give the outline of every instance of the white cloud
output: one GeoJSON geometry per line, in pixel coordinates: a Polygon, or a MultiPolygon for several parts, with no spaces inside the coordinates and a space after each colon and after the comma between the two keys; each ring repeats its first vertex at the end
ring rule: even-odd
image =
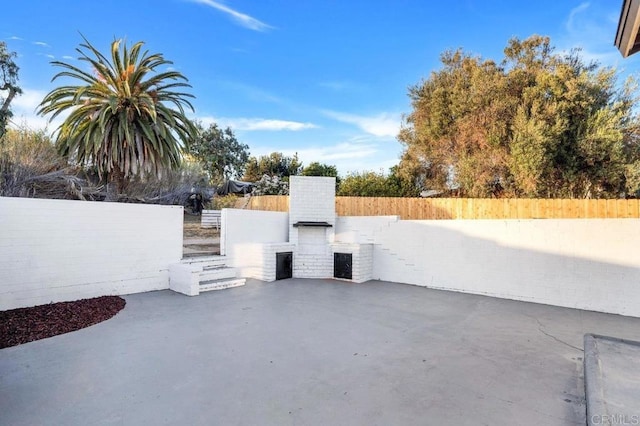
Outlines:
{"type": "Polygon", "coordinates": [[[569,32],[575,31],[577,17],[579,21],[579,15],[584,12],[589,8],[590,4],[589,2],[584,2],[579,5],[571,10],[568,18],[566,23],[566,27],[569,32]]]}
{"type": "Polygon", "coordinates": [[[338,170],[340,175],[345,175],[350,172],[354,171],[371,170],[373,166],[377,169],[379,162],[374,158],[379,151],[374,144],[365,144],[349,142],[342,142],[336,144],[325,146],[313,146],[290,149],[286,149],[270,147],[252,148],[251,155],[256,156],[268,155],[273,152],[280,152],[286,156],[292,156],[296,154],[302,163],[306,166],[313,162],[318,162],[323,164],[334,165],[338,170]]]}
{"type": "Polygon", "coordinates": [[[46,94],[44,91],[26,88],[23,88],[23,93],[14,99],[11,104],[11,108],[13,112],[13,117],[11,120],[11,127],[18,127],[25,126],[34,130],[45,130],[52,132],[60,126],[68,114],[61,114],[54,119],[50,124],[48,118],[37,115],[36,110],[38,106],[46,94]]]}
{"type": "Polygon", "coordinates": [[[249,131],[298,131],[311,129],[319,127],[312,123],[273,119],[253,118],[226,118],[222,117],[218,118],[210,117],[199,117],[198,119],[206,126],[212,123],[215,123],[222,127],[230,127],[234,130],[249,131]]]}
{"type": "Polygon", "coordinates": [[[34,112],[46,94],[45,92],[39,90],[23,88],[23,93],[15,98],[14,99],[11,104],[12,109],[19,109],[24,112],[36,113],[34,112]]]}
{"type": "Polygon", "coordinates": [[[561,52],[567,52],[575,48],[579,48],[581,57],[586,61],[596,61],[606,66],[617,66],[622,57],[618,53],[614,46],[615,28],[618,19],[612,17],[616,14],[610,9],[603,9],[602,5],[584,2],[570,10],[565,22],[564,31],[559,37],[556,43],[561,52]]]}
{"type": "Polygon", "coordinates": [[[23,38],[16,36],[13,36],[9,37],[9,40],[24,40],[23,38]]]}
{"type": "Polygon", "coordinates": [[[379,138],[363,134],[340,142],[324,145],[314,145],[291,148],[286,148],[274,146],[251,146],[251,156],[267,155],[273,152],[280,152],[287,156],[297,155],[301,162],[306,166],[313,162],[336,166],[340,176],[345,176],[350,173],[368,171],[382,172],[387,173],[388,169],[398,163],[399,144],[395,142],[384,141],[379,138]]]}
{"type": "Polygon", "coordinates": [[[355,125],[369,134],[379,137],[396,137],[400,129],[401,119],[401,114],[383,112],[373,116],[364,116],[327,110],[323,110],[322,113],[329,117],[342,122],[355,125]]]}
{"type": "Polygon", "coordinates": [[[318,86],[335,92],[363,92],[367,90],[367,87],[361,83],[347,80],[330,80],[317,83],[318,86]]]}
{"type": "Polygon", "coordinates": [[[36,41],[32,43],[32,44],[45,47],[51,47],[45,42],[40,41],[36,41]]]}
{"type": "Polygon", "coordinates": [[[228,15],[241,26],[253,30],[263,32],[273,28],[273,27],[257,19],[243,13],[237,11],[219,2],[211,0],[190,0],[202,4],[218,10],[228,15]]]}
{"type": "Polygon", "coordinates": [[[76,59],[72,56],[68,55],[63,55],[62,58],[64,59],[71,60],[76,59]]]}
{"type": "Polygon", "coordinates": [[[232,118],[228,119],[222,118],[220,121],[230,127],[238,130],[255,131],[259,130],[274,131],[279,131],[283,130],[290,131],[298,131],[316,128],[319,127],[311,123],[272,119],[252,118],[232,118]]]}
{"type": "Polygon", "coordinates": [[[297,151],[302,160],[307,159],[306,164],[314,161],[330,164],[337,161],[346,160],[350,160],[367,158],[376,154],[378,150],[374,144],[363,144],[348,142],[344,142],[329,146],[303,148],[297,151]]]}

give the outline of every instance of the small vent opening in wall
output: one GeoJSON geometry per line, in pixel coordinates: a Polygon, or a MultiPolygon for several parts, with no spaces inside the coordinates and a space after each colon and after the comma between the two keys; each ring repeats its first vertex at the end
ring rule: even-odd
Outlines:
{"type": "Polygon", "coordinates": [[[334,277],[337,278],[348,279],[352,279],[352,253],[334,253],[334,277]]]}
{"type": "Polygon", "coordinates": [[[276,280],[280,280],[290,278],[292,278],[292,266],[293,252],[281,252],[276,254],[276,280]]]}

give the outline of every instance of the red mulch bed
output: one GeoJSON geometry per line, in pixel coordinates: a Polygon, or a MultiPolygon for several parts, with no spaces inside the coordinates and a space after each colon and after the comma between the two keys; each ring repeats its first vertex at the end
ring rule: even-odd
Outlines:
{"type": "Polygon", "coordinates": [[[100,297],[69,302],[54,303],[26,308],[21,308],[4,311],[0,311],[0,349],[54,336],[78,330],[101,322],[111,318],[124,308],[126,303],[123,298],[116,296],[104,296],[100,297]]]}

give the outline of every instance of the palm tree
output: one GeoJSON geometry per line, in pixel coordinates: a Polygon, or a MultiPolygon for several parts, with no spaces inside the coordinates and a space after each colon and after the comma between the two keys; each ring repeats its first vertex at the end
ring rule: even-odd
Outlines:
{"type": "Polygon", "coordinates": [[[160,176],[164,169],[178,167],[181,157],[181,149],[196,133],[196,128],[186,116],[184,106],[194,109],[188,99],[194,96],[190,94],[173,90],[177,88],[191,87],[181,73],[171,70],[157,72],[158,67],[173,64],[160,54],[150,54],[146,51],[141,52],[144,42],[135,43],[129,50],[126,45],[121,49],[122,40],[115,40],[111,45],[111,61],[97,50],[83,37],[85,43],[75,50],[80,54],[79,60],[88,62],[93,69],[93,74],[68,63],[53,60],[52,64],[65,69],[53,77],[53,81],[64,76],[81,82],[77,85],[64,85],[53,90],[47,94],[39,106],[38,114],[52,114],[50,120],[69,109],[69,114],[56,132],[56,145],[60,153],[82,165],[91,165],[96,167],[101,177],[116,184],[117,192],[121,193],[130,177],[140,174],[153,174],[160,176]]]}

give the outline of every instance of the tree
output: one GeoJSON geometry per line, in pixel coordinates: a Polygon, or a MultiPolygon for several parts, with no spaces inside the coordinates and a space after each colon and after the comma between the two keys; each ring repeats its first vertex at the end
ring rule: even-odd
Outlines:
{"type": "Polygon", "coordinates": [[[12,116],[12,112],[10,108],[10,105],[16,95],[22,94],[21,88],[17,85],[19,68],[12,59],[16,57],[16,52],[9,52],[5,42],[0,41],[0,139],[5,133],[8,122],[12,116]],[[6,96],[1,94],[6,92],[6,96]]]}
{"type": "Polygon", "coordinates": [[[122,40],[115,40],[111,45],[111,58],[106,58],[85,39],[78,49],[79,60],[89,64],[94,74],[58,60],[51,63],[64,69],[54,76],[53,80],[65,77],[78,81],[79,85],[66,85],[56,88],[46,95],[39,107],[39,114],[51,114],[51,119],[66,111],[71,112],[58,129],[56,144],[60,153],[78,164],[95,166],[100,174],[116,184],[118,193],[122,192],[127,181],[133,176],[144,174],[160,175],[164,169],[176,168],[180,163],[182,145],[195,137],[196,131],[195,127],[185,114],[184,106],[194,109],[187,98],[193,98],[191,94],[176,91],[190,86],[184,76],[176,71],[157,72],[158,68],[172,64],[160,54],[151,54],[147,51],[142,52],[143,42],[135,43],[131,48],[121,47],[122,40]]]}
{"type": "Polygon", "coordinates": [[[419,195],[420,189],[414,185],[411,179],[404,176],[399,170],[398,166],[394,166],[389,170],[389,174],[385,175],[382,171],[378,173],[371,171],[367,171],[352,173],[342,179],[337,191],[337,195],[342,196],[374,197],[415,197],[419,195]]]}
{"type": "Polygon", "coordinates": [[[267,175],[271,177],[276,176],[283,178],[287,178],[293,175],[298,175],[302,169],[302,164],[298,159],[297,153],[292,157],[285,156],[279,152],[273,152],[267,156],[251,157],[247,163],[243,179],[244,181],[253,182],[257,182],[263,175],[267,175]]]}
{"type": "Polygon", "coordinates": [[[335,187],[336,185],[336,191],[338,191],[341,180],[338,174],[338,170],[335,166],[331,165],[322,164],[318,162],[312,162],[306,167],[302,169],[301,176],[313,176],[336,177],[335,187]]]}
{"type": "Polygon", "coordinates": [[[384,174],[371,171],[364,171],[366,172],[349,173],[342,181],[337,194],[339,196],[351,196],[374,197],[383,197],[388,195],[388,191],[386,185],[386,178],[384,174]]]}
{"type": "Polygon", "coordinates": [[[251,194],[255,196],[268,195],[289,195],[289,182],[276,175],[272,176],[265,174],[256,182],[253,190],[251,194]]]}
{"type": "Polygon", "coordinates": [[[209,175],[212,182],[218,184],[231,178],[239,178],[243,175],[245,166],[249,158],[248,145],[240,143],[230,128],[221,129],[214,122],[205,130],[200,123],[195,123],[198,130],[198,135],[188,146],[187,152],[200,162],[209,175]]]}
{"type": "Polygon", "coordinates": [[[390,172],[387,178],[386,185],[388,189],[390,196],[405,197],[416,197],[420,195],[421,190],[415,183],[412,176],[404,174],[397,165],[390,168],[390,172]]]}
{"type": "Polygon", "coordinates": [[[639,169],[638,120],[633,111],[635,106],[632,81],[618,86],[615,70],[584,62],[577,51],[556,55],[548,37],[533,36],[523,41],[515,39],[509,41],[501,64],[457,51],[444,53],[441,57],[443,68],[409,90],[413,110],[406,118],[398,139],[406,146],[399,170],[427,189],[457,189],[462,196],[479,197],[505,196],[544,197],[617,197],[638,190],[636,175],[639,169]]]}
{"type": "Polygon", "coordinates": [[[338,172],[336,167],[332,165],[328,165],[317,162],[312,162],[306,167],[302,169],[301,175],[306,176],[315,176],[334,177],[338,178],[338,172]]]}

